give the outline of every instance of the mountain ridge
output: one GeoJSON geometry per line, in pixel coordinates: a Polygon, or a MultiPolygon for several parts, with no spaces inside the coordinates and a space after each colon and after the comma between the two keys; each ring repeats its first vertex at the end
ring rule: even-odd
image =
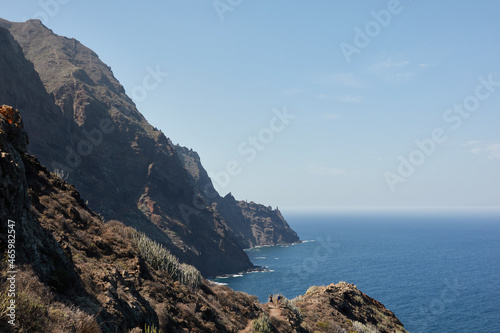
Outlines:
{"type": "MultiPolygon", "coordinates": [[[[170,139],[147,122],[106,64],[102,63],[97,54],[74,39],[57,36],[39,21],[33,20],[23,23],[16,23],[0,20],[0,27],[6,28],[12,37],[4,42],[10,48],[4,48],[4,53],[23,55],[26,61],[18,65],[35,78],[29,85],[13,72],[3,78],[5,89],[1,97],[5,103],[18,106],[26,121],[26,130],[34,135],[29,150],[53,171],[57,171],[75,185],[89,203],[90,207],[107,219],[116,219],[145,233],[151,238],[167,247],[182,260],[197,267],[207,276],[245,271],[254,268],[243,249],[247,245],[272,244],[273,240],[280,241],[280,237],[254,239],[252,234],[234,229],[237,225],[219,211],[221,207],[213,206],[197,207],[193,200],[197,191],[176,150],[170,139]],[[26,90],[30,92],[32,103],[25,103],[26,90]],[[20,82],[16,85],[11,84],[14,79],[20,82]]],[[[274,214],[276,225],[282,225],[281,230],[288,233],[290,228],[283,219],[274,214]]],[[[13,68],[12,63],[5,68],[13,68]]]]}

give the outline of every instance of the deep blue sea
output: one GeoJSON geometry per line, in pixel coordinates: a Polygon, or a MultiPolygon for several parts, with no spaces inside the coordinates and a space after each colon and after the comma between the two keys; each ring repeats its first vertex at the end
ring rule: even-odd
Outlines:
{"type": "Polygon", "coordinates": [[[269,294],[280,293],[291,299],[306,292],[310,285],[326,285],[343,281],[355,284],[363,292],[381,302],[397,315],[411,333],[429,332],[500,333],[500,213],[465,213],[396,213],[358,214],[350,213],[326,215],[312,214],[286,216],[290,225],[305,242],[289,246],[264,247],[246,250],[254,265],[266,266],[270,271],[244,274],[215,280],[229,285],[233,289],[258,296],[261,302],[266,302],[269,294]]]}

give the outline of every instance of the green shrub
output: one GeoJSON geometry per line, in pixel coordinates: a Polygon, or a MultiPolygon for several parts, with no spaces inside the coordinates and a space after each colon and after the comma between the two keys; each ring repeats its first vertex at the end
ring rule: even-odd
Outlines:
{"type": "Polygon", "coordinates": [[[318,291],[323,287],[317,286],[312,286],[307,289],[306,294],[307,295],[314,293],[317,291],[318,291]]]}
{"type": "Polygon", "coordinates": [[[353,324],[353,328],[359,333],[379,333],[379,332],[376,328],[371,325],[368,326],[361,323],[357,321],[354,321],[353,324]]]}
{"type": "Polygon", "coordinates": [[[66,180],[68,178],[69,174],[65,174],[64,170],[60,169],[56,169],[51,173],[54,175],[64,180],[66,180]]]}
{"type": "Polygon", "coordinates": [[[316,326],[323,329],[330,333],[347,333],[347,331],[334,322],[330,321],[327,321],[323,322],[318,322],[317,321],[316,326]]]}
{"type": "Polygon", "coordinates": [[[144,333],[159,333],[159,332],[155,325],[151,326],[145,325],[145,328],[144,333]]]}
{"type": "Polygon", "coordinates": [[[269,333],[273,330],[271,325],[270,320],[267,314],[263,314],[262,316],[257,319],[253,321],[253,327],[255,332],[262,333],[269,333]]]}
{"type": "Polygon", "coordinates": [[[278,303],[282,304],[285,308],[287,308],[294,313],[299,321],[299,322],[303,322],[303,317],[301,312],[299,308],[295,305],[295,300],[290,300],[286,298],[286,297],[280,294],[275,294],[277,295],[273,295],[273,301],[275,304],[278,303]],[[279,297],[279,302],[278,300],[279,297]]]}
{"type": "Polygon", "coordinates": [[[283,303],[285,306],[287,308],[293,312],[296,316],[299,321],[300,322],[304,321],[303,320],[302,312],[300,310],[295,304],[294,302],[289,300],[285,298],[285,300],[283,303]]]}
{"type": "Polygon", "coordinates": [[[153,268],[167,272],[173,279],[191,287],[194,289],[198,289],[201,284],[201,275],[199,271],[191,265],[181,264],[177,258],[161,245],[152,240],[142,233],[135,232],[132,237],[138,249],[140,254],[153,268]]]}
{"type": "Polygon", "coordinates": [[[341,327],[334,323],[333,323],[331,327],[329,332],[334,333],[347,333],[347,331],[341,327]]]}
{"type": "Polygon", "coordinates": [[[357,295],[355,297],[354,295],[354,300],[357,300],[355,301],[361,304],[364,304],[365,302],[363,298],[361,296],[357,295]]]}

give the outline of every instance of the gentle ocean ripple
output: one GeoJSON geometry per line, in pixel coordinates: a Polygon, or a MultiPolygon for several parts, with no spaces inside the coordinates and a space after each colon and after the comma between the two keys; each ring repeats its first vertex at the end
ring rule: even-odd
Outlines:
{"type": "Polygon", "coordinates": [[[398,316],[411,333],[436,332],[471,332],[500,333],[500,214],[413,215],[401,213],[397,214],[312,216],[300,215],[288,217],[289,223],[302,239],[311,241],[285,247],[264,247],[248,250],[248,254],[255,265],[267,266],[270,271],[216,280],[227,284],[234,289],[256,295],[264,303],[270,293],[280,293],[289,298],[304,294],[310,285],[325,285],[342,281],[356,284],[360,290],[381,302],[398,316]]]}

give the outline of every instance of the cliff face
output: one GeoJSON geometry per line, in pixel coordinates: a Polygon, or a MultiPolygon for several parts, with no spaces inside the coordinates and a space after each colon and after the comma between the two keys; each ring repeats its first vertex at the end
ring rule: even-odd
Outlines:
{"type": "Polygon", "coordinates": [[[239,272],[254,268],[242,248],[260,245],[270,245],[295,242],[299,240],[278,211],[257,204],[238,202],[231,197],[221,198],[217,193],[212,201],[200,198],[199,184],[211,183],[198,158],[186,155],[183,148],[176,149],[165,135],[151,126],[137,109],[107,65],[103,63],[95,53],[75,40],[56,35],[36,20],[20,23],[13,23],[0,19],[0,96],[1,100],[20,109],[32,141],[29,151],[51,170],[56,171],[76,186],[91,208],[107,219],[115,219],[146,233],[149,237],[166,246],[184,261],[196,266],[206,275],[239,272]],[[191,172],[194,164],[198,171],[191,172]],[[195,173],[202,179],[194,179],[195,173]]]}
{"type": "MultiPolygon", "coordinates": [[[[0,214],[1,227],[0,249],[5,252],[7,245],[7,220],[15,221],[16,239],[16,327],[10,326],[6,310],[8,298],[7,261],[0,262],[0,332],[74,332],[81,333],[118,332],[141,333],[145,326],[157,328],[164,332],[252,332],[258,328],[265,328],[269,332],[287,333],[294,332],[406,332],[394,314],[350,284],[343,283],[310,289],[305,295],[291,301],[284,299],[261,305],[255,297],[213,284],[203,279],[196,284],[188,284],[171,273],[157,267],[158,263],[151,259],[151,255],[158,252],[141,250],[136,231],[116,221],[104,223],[100,217],[87,207],[74,187],[41,165],[34,156],[26,154],[27,138],[19,112],[3,105],[0,109],[0,214]]],[[[193,274],[193,268],[182,267],[193,274]]]]}
{"type": "Polygon", "coordinates": [[[31,169],[26,167],[26,161],[31,158],[25,154],[28,138],[24,130],[19,114],[10,107],[6,106],[0,106],[0,174],[1,178],[0,191],[0,233],[2,242],[0,248],[2,255],[7,253],[7,235],[13,235],[15,242],[15,259],[17,263],[30,262],[34,263],[40,276],[49,282],[60,264],[61,271],[71,267],[71,263],[62,255],[62,251],[55,251],[49,255],[47,250],[58,245],[51,234],[46,232],[39,224],[32,222],[31,207],[31,201],[28,194],[29,186],[26,177],[26,173],[31,173],[31,169]]]}
{"type": "Polygon", "coordinates": [[[232,232],[235,236],[240,246],[244,248],[266,245],[288,244],[300,241],[299,237],[290,227],[278,209],[274,210],[270,207],[252,202],[248,203],[244,201],[237,201],[230,193],[224,197],[221,197],[214,187],[212,182],[202,164],[199,155],[193,150],[177,145],[176,150],[179,157],[189,175],[194,188],[196,189],[196,198],[200,205],[207,205],[215,208],[220,214],[225,224],[232,232]]]}
{"type": "Polygon", "coordinates": [[[193,208],[193,198],[195,193],[188,174],[181,163],[171,142],[164,134],[151,126],[137,110],[107,65],[101,62],[96,54],[75,40],[58,36],[34,19],[25,23],[16,23],[0,20],[0,26],[9,30],[2,29],[1,44],[0,80],[2,87],[0,95],[6,103],[18,106],[26,122],[26,130],[34,135],[29,150],[52,170],[57,170],[63,177],[76,186],[94,210],[107,219],[115,219],[144,232],[151,238],[165,245],[185,262],[195,265],[206,275],[240,272],[254,267],[216,210],[211,207],[193,208]]]}
{"type": "Polygon", "coordinates": [[[62,116],[62,112],[54,103],[54,98],[48,94],[41,80],[32,63],[26,60],[23,51],[8,30],[2,28],[3,22],[0,18],[0,54],[0,99],[4,104],[15,105],[18,109],[23,110],[23,123],[29,130],[31,139],[30,152],[41,152],[48,146],[53,147],[44,157],[44,163],[53,160],[64,159],[65,151],[65,143],[70,141],[69,133],[77,131],[78,127],[62,116]],[[66,128],[62,132],[60,128],[66,128]]]}

